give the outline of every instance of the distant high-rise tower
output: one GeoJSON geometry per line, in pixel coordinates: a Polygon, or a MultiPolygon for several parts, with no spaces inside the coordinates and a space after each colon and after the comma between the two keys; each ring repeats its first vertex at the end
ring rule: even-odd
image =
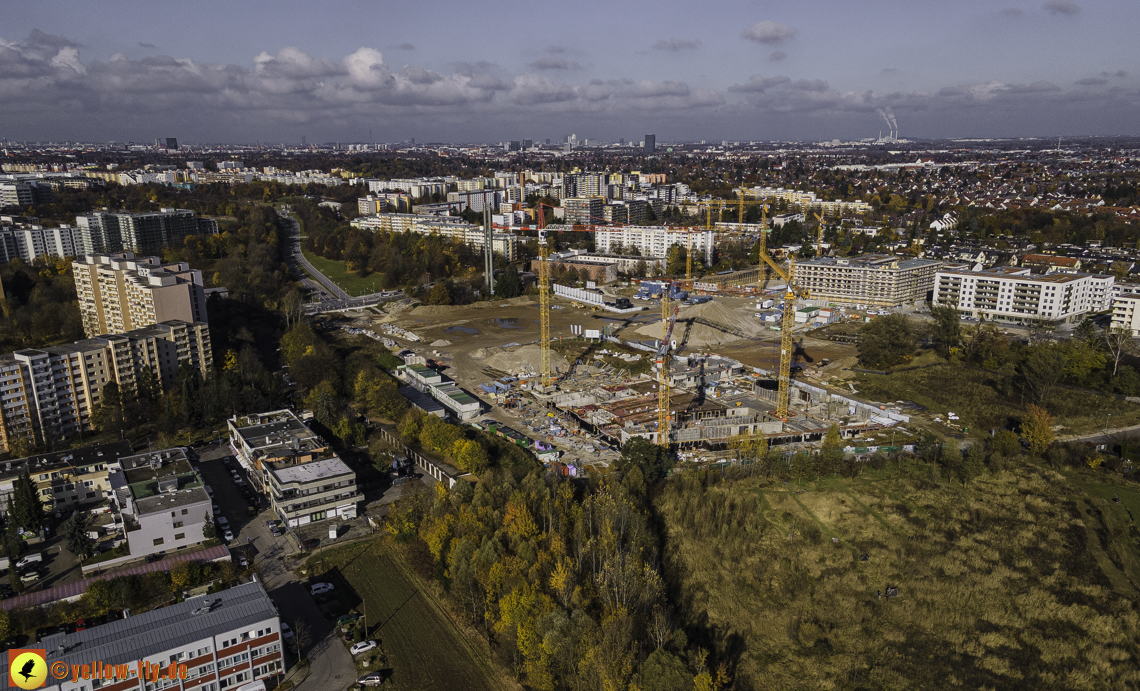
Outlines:
{"type": "Polygon", "coordinates": [[[645,134],[644,147],[645,152],[655,152],[655,134],[645,134]]]}
{"type": "Polygon", "coordinates": [[[304,135],[302,135],[302,140],[301,142],[302,146],[306,146],[307,144],[307,137],[304,135]]]}
{"type": "Polygon", "coordinates": [[[166,150],[178,150],[179,146],[178,147],[178,142],[176,138],[166,138],[166,150]]]}

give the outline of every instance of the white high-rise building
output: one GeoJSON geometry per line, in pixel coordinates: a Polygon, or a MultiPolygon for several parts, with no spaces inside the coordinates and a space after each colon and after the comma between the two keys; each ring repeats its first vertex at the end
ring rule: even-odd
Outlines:
{"type": "Polygon", "coordinates": [[[976,317],[998,321],[1025,323],[1037,321],[1074,322],[1086,313],[1108,310],[1113,302],[1114,276],[1074,273],[1034,274],[1026,267],[999,266],[980,271],[944,269],[936,274],[932,304],[954,307],[960,312],[976,317]]]}
{"type": "Polygon", "coordinates": [[[694,258],[702,257],[706,266],[713,264],[716,231],[669,227],[647,226],[627,226],[610,228],[598,226],[595,233],[595,246],[597,253],[620,254],[627,253],[629,247],[636,247],[643,257],[668,257],[669,250],[674,244],[686,248],[691,246],[694,258]],[[620,246],[622,251],[615,251],[620,246]]]}

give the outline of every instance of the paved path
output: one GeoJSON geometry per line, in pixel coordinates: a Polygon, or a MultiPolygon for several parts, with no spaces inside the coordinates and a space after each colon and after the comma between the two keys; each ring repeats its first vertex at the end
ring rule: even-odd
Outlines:
{"type": "Polygon", "coordinates": [[[1074,435],[1058,437],[1058,441],[1062,442],[1079,441],[1088,441],[1096,443],[1105,443],[1116,441],[1119,435],[1135,432],[1140,432],[1140,425],[1133,425],[1133,426],[1109,429],[1082,435],[1074,435]]]}

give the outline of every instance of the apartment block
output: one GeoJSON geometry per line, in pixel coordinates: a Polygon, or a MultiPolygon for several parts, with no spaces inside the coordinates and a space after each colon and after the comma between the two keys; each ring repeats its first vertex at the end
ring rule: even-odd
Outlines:
{"type": "Polygon", "coordinates": [[[412,203],[413,199],[410,195],[400,192],[391,192],[387,193],[370,194],[364,197],[358,198],[358,211],[360,215],[365,216],[389,212],[407,213],[412,211],[412,203]]]}
{"type": "Polygon", "coordinates": [[[357,487],[355,473],[340,458],[335,457],[296,465],[283,462],[266,463],[266,477],[272,508],[282,522],[290,527],[296,527],[333,518],[351,519],[357,517],[357,505],[364,497],[357,487]]]}
{"type": "Polygon", "coordinates": [[[241,465],[248,470],[251,482],[256,484],[258,491],[264,491],[266,463],[296,465],[318,460],[321,455],[329,451],[328,443],[311,430],[289,409],[274,411],[230,418],[227,422],[231,449],[241,465]]]}
{"type": "Polygon", "coordinates": [[[201,273],[184,262],[164,263],[157,257],[135,257],[132,252],[125,252],[111,255],[90,255],[72,263],[76,289],[85,332],[88,336],[121,333],[156,323],[172,320],[206,323],[207,319],[205,292],[201,273]]]}
{"type": "Polygon", "coordinates": [[[205,541],[204,526],[213,523],[212,500],[205,490],[202,478],[196,473],[183,448],[173,448],[120,458],[113,463],[109,479],[113,510],[119,521],[117,527],[125,533],[132,557],[137,558],[196,545],[205,541]]]}
{"type": "Polygon", "coordinates": [[[864,308],[877,307],[898,307],[924,301],[934,285],[935,274],[942,265],[939,261],[923,259],[903,259],[890,255],[867,255],[847,258],[820,257],[797,264],[795,268],[795,282],[810,293],[812,299],[864,308]]]}
{"type": "Polygon", "coordinates": [[[0,207],[17,206],[22,207],[40,203],[50,202],[53,197],[53,190],[49,185],[36,182],[0,182],[0,207]]]}
{"type": "Polygon", "coordinates": [[[606,197],[609,187],[609,177],[607,173],[601,172],[575,172],[562,175],[562,199],[575,198],[606,197]]]}
{"type": "MultiPolygon", "coordinates": [[[[73,668],[101,663],[108,668],[120,666],[128,678],[124,680],[48,679],[44,687],[48,691],[156,691],[160,689],[192,689],[196,691],[233,691],[265,688],[264,681],[284,672],[285,662],[280,620],[276,608],[260,582],[254,581],[217,592],[188,598],[181,602],[75,632],[53,634],[41,639],[39,647],[45,650],[48,669],[58,662],[73,668]],[[141,661],[165,670],[173,661],[188,668],[187,679],[150,681],[137,675],[141,661]]],[[[0,674],[0,684],[15,686],[6,667],[0,674]]]]}
{"type": "Polygon", "coordinates": [[[1115,329],[1126,329],[1135,337],[1140,336],[1140,295],[1132,294],[1116,296],[1113,300],[1113,310],[1111,327],[1115,329]]]}
{"type": "MultiPolygon", "coordinates": [[[[477,250],[482,250],[485,244],[485,233],[483,227],[470,224],[458,217],[415,214],[381,214],[376,216],[360,217],[350,222],[354,227],[379,232],[392,232],[396,233],[409,232],[425,235],[436,235],[457,240],[477,250]]],[[[501,254],[509,261],[514,261],[519,255],[519,236],[507,233],[493,233],[492,250],[501,254]]]]}
{"type": "Polygon", "coordinates": [[[450,203],[459,203],[466,209],[470,209],[475,212],[481,212],[485,206],[490,206],[496,210],[502,198],[501,192],[493,189],[489,190],[480,189],[460,192],[449,192],[446,200],[450,203]]]}
{"type": "Polygon", "coordinates": [[[716,232],[712,230],[693,230],[680,228],[653,226],[626,226],[618,228],[597,228],[595,235],[595,246],[597,253],[618,254],[634,246],[643,257],[667,257],[669,249],[675,244],[685,248],[691,247],[695,257],[703,257],[705,265],[713,264],[716,232]]]}
{"type": "Polygon", "coordinates": [[[75,229],[66,225],[56,228],[47,228],[34,224],[20,224],[15,227],[5,226],[0,228],[0,263],[8,263],[17,258],[29,264],[42,257],[76,257],[74,234],[75,229]]]}
{"type": "Polygon", "coordinates": [[[5,462],[0,470],[0,514],[6,514],[8,497],[13,494],[15,481],[26,472],[35,486],[45,510],[50,513],[65,512],[99,503],[112,495],[108,478],[119,458],[133,455],[131,445],[123,440],[111,443],[95,445],[20,458],[5,462]]]}
{"type": "Polygon", "coordinates": [[[94,431],[90,418],[93,411],[101,404],[104,385],[114,380],[127,393],[134,391],[145,369],[151,369],[164,391],[173,385],[179,365],[184,362],[206,374],[212,370],[212,353],[208,328],[206,324],[169,321],[126,333],[87,339],[72,344],[38,349],[23,349],[0,357],[0,450],[11,451],[17,440],[32,445],[65,438],[77,433],[94,431]]]}
{"type": "Polygon", "coordinates": [[[78,241],[77,251],[82,255],[126,251],[138,253],[154,253],[167,246],[178,245],[189,235],[211,232],[216,226],[211,219],[199,219],[192,210],[164,208],[155,213],[99,212],[77,217],[78,241]]]}
{"type": "Polygon", "coordinates": [[[980,271],[958,270],[942,270],[937,273],[933,304],[954,307],[960,312],[975,317],[1015,323],[1030,323],[1043,320],[1064,323],[1077,321],[1086,313],[1104,311],[1113,307],[1114,277],[1109,275],[1068,273],[1034,274],[1026,267],[999,266],[980,271]]]}
{"type": "Polygon", "coordinates": [[[565,210],[565,222],[569,225],[602,225],[605,221],[604,214],[605,198],[601,196],[581,196],[562,199],[562,206],[565,210]]]}

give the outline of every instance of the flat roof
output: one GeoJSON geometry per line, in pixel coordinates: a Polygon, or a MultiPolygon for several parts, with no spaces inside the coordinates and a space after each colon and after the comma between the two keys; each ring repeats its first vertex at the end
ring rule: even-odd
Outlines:
{"type": "MultiPolygon", "coordinates": [[[[111,622],[71,634],[57,634],[44,638],[39,647],[46,649],[49,666],[58,659],[70,663],[85,664],[98,660],[108,663],[132,663],[218,635],[279,618],[263,586],[255,581],[215,593],[189,598],[183,602],[111,622]]],[[[0,679],[7,686],[9,673],[6,667],[0,674],[0,679]]]]}
{"type": "Polygon", "coordinates": [[[282,483],[299,483],[303,484],[313,482],[318,480],[350,474],[354,475],[353,471],[338,457],[280,468],[273,468],[268,471],[282,483]]]}
{"type": "Polygon", "coordinates": [[[36,455],[5,462],[0,473],[0,479],[7,479],[17,477],[27,469],[35,481],[35,475],[68,467],[81,468],[102,463],[113,463],[124,457],[129,456],[132,452],[130,444],[123,441],[94,445],[52,453],[36,455]]]}

